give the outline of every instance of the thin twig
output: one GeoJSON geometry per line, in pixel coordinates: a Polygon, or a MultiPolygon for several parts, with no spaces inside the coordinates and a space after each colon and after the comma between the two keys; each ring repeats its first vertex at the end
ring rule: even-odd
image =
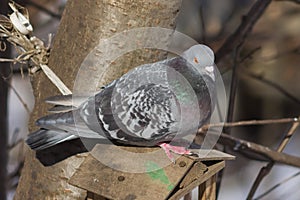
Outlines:
{"type": "Polygon", "coordinates": [[[205,23],[204,14],[203,3],[201,3],[200,8],[200,13],[199,11],[200,15],[201,29],[202,34],[201,38],[202,36],[201,41],[202,39],[201,43],[205,43],[206,39],[206,27],[205,23]]]}
{"type": "Polygon", "coordinates": [[[229,14],[226,18],[223,18],[222,26],[219,31],[215,37],[215,40],[219,40],[219,39],[223,38],[224,35],[227,31],[228,33],[228,27],[230,27],[229,24],[232,20],[235,15],[240,9],[240,8],[239,4],[233,4],[232,7],[232,9],[229,14]]]}
{"type": "MultiPolygon", "coordinates": [[[[253,199],[253,197],[257,189],[264,178],[266,176],[267,176],[272,169],[274,165],[274,160],[273,160],[266,165],[267,166],[262,167],[253,184],[248,195],[247,200],[249,200],[253,199]]],[[[277,150],[278,153],[281,153],[284,149],[290,140],[293,134],[294,134],[300,123],[299,121],[295,122],[294,122],[292,126],[289,130],[284,138],[278,147],[277,150]]]]}
{"type": "Polygon", "coordinates": [[[5,82],[12,90],[16,95],[17,97],[24,107],[28,114],[30,114],[31,111],[30,110],[27,105],[18,92],[17,90],[16,92],[16,90],[5,77],[2,76],[2,78],[5,82]]]}
{"type": "Polygon", "coordinates": [[[254,199],[254,200],[258,200],[264,197],[280,186],[286,183],[296,177],[300,175],[300,171],[296,173],[280,182],[275,185],[262,194],[255,198],[254,199]]]}
{"type": "Polygon", "coordinates": [[[10,62],[15,63],[18,61],[16,59],[2,58],[0,58],[0,62],[10,62]]]}
{"type": "Polygon", "coordinates": [[[294,118],[286,118],[276,119],[258,120],[248,120],[244,121],[230,122],[210,124],[205,125],[200,128],[199,131],[200,132],[204,130],[206,130],[210,128],[217,127],[234,127],[241,126],[258,125],[263,125],[274,124],[287,123],[296,122],[300,121],[300,119],[296,117],[294,118]]]}
{"type": "MultiPolygon", "coordinates": [[[[238,67],[238,59],[242,43],[241,43],[235,48],[234,55],[234,63],[233,67],[232,78],[230,88],[229,104],[228,108],[227,117],[227,123],[229,123],[233,121],[234,109],[236,96],[238,81],[239,80],[237,71],[238,67]]],[[[218,195],[219,191],[222,179],[224,172],[222,169],[218,174],[217,181],[217,193],[218,195]]],[[[225,127],[224,130],[227,134],[230,134],[231,130],[230,127],[225,127]]],[[[223,149],[224,152],[226,152],[226,146],[224,146],[223,149]]]]}
{"type": "Polygon", "coordinates": [[[298,46],[288,50],[284,51],[280,53],[275,54],[275,55],[261,57],[264,59],[265,63],[266,62],[278,59],[283,57],[284,56],[290,56],[292,54],[299,54],[300,52],[300,47],[298,44],[298,46]]]}
{"type": "MultiPolygon", "coordinates": [[[[225,133],[221,133],[220,137],[219,138],[218,143],[231,148],[232,150],[241,154],[251,159],[263,161],[269,161],[276,162],[292,166],[299,167],[300,167],[300,158],[296,156],[291,155],[284,153],[278,152],[267,147],[253,142],[251,142],[234,137],[229,135],[225,133]]],[[[200,135],[205,135],[205,132],[201,132],[200,135]]],[[[212,131],[211,134],[213,133],[212,131]]]]}
{"type": "Polygon", "coordinates": [[[277,1],[283,1],[292,2],[298,4],[300,4],[300,0],[274,0],[277,1]]]}
{"type": "MultiPolygon", "coordinates": [[[[229,123],[233,121],[234,111],[236,96],[238,83],[239,79],[238,74],[238,59],[240,54],[240,50],[242,43],[235,48],[234,53],[234,62],[232,74],[232,78],[230,88],[229,103],[227,115],[227,122],[229,123]]],[[[219,191],[221,185],[222,179],[224,172],[224,170],[222,170],[218,173],[217,182],[217,193],[218,195],[219,191]]],[[[225,133],[230,135],[231,131],[231,129],[228,125],[227,127],[224,127],[224,129],[225,133]]],[[[224,146],[223,149],[224,152],[226,152],[226,146],[224,146]]]]}
{"type": "MultiPolygon", "coordinates": [[[[241,23],[234,33],[230,35],[224,43],[216,53],[216,63],[218,63],[223,57],[231,52],[235,48],[241,44],[242,44],[245,39],[251,31],[253,27],[258,20],[272,1],[273,0],[259,0],[261,1],[256,1],[249,11],[243,19],[241,23]]],[[[220,69],[223,73],[226,69],[220,69]]]]}
{"type": "Polygon", "coordinates": [[[294,134],[300,123],[299,121],[295,122],[294,122],[292,126],[286,135],[283,139],[279,146],[277,150],[277,152],[282,152],[290,140],[293,134],[294,134]]]}
{"type": "Polygon", "coordinates": [[[22,67],[17,67],[19,68],[14,68],[12,72],[14,74],[21,74],[22,77],[24,77],[24,75],[29,73],[29,71],[27,67],[26,68],[22,67]]]}
{"type": "Polygon", "coordinates": [[[241,58],[240,63],[243,63],[245,60],[250,59],[252,58],[253,54],[254,54],[258,51],[261,50],[261,47],[259,47],[261,46],[257,47],[251,50],[251,51],[241,58]]]}
{"type": "Polygon", "coordinates": [[[288,98],[295,102],[295,103],[300,104],[300,100],[296,97],[289,93],[282,87],[276,83],[271,81],[264,78],[263,76],[252,73],[253,72],[244,71],[246,75],[250,76],[250,77],[260,81],[272,87],[284,95],[288,98]]]}
{"type": "Polygon", "coordinates": [[[13,133],[12,136],[12,144],[8,145],[7,148],[9,150],[11,150],[22,142],[25,140],[23,138],[19,139],[17,139],[18,136],[20,132],[20,129],[18,128],[16,128],[13,133]]]}
{"type": "Polygon", "coordinates": [[[7,147],[8,150],[11,150],[23,142],[24,142],[24,139],[19,139],[12,144],[7,147]]]}
{"type": "MultiPolygon", "coordinates": [[[[233,121],[234,109],[236,97],[238,83],[239,79],[238,74],[237,68],[238,70],[238,59],[240,51],[241,46],[240,45],[235,49],[234,54],[234,63],[233,67],[232,78],[230,88],[229,104],[228,108],[227,121],[229,123],[233,121]]],[[[227,127],[226,128],[224,131],[229,134],[230,134],[230,129],[231,128],[227,127]]]]}
{"type": "Polygon", "coordinates": [[[52,17],[60,20],[61,19],[61,15],[53,12],[50,10],[42,6],[41,5],[34,2],[30,0],[23,0],[24,3],[28,5],[32,6],[45,13],[52,17]]]}
{"type": "Polygon", "coordinates": [[[8,174],[8,187],[9,189],[13,189],[17,187],[18,182],[16,183],[13,182],[13,179],[16,177],[20,177],[21,173],[22,170],[24,165],[24,161],[21,161],[18,165],[17,167],[12,173],[8,174]]]}

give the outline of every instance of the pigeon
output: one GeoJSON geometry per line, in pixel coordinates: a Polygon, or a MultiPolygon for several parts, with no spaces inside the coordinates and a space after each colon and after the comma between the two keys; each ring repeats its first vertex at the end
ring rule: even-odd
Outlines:
{"type": "Polygon", "coordinates": [[[53,113],[36,120],[36,124],[40,129],[28,135],[26,142],[31,149],[37,151],[49,149],[62,143],[70,142],[79,138],[92,140],[107,139],[113,143],[119,145],[129,145],[149,147],[154,146],[159,146],[163,149],[170,160],[175,161],[170,151],[179,154],[191,154],[191,152],[184,147],[171,145],[170,142],[175,138],[191,134],[192,128],[182,128],[182,118],[186,117],[181,112],[192,113],[194,110],[198,110],[198,116],[191,116],[188,120],[196,120],[197,129],[208,122],[213,111],[214,107],[216,87],[215,85],[216,77],[213,51],[205,45],[197,44],[184,51],[182,55],[153,63],[141,65],[105,86],[104,86],[96,93],[88,97],[67,95],[50,97],[45,102],[55,105],[51,110],[53,113]],[[193,91],[196,104],[192,107],[190,101],[194,98],[187,91],[193,91]],[[181,86],[186,82],[187,87],[181,86]]]}

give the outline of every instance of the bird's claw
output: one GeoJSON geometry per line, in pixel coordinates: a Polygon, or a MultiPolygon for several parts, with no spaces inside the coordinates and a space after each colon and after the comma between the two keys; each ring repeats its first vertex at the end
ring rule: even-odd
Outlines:
{"type": "Polygon", "coordinates": [[[167,143],[162,143],[158,145],[165,151],[165,152],[167,156],[174,165],[175,163],[175,159],[173,155],[172,156],[171,151],[177,154],[182,155],[190,155],[193,153],[189,150],[188,150],[184,147],[177,146],[173,146],[167,143]]]}

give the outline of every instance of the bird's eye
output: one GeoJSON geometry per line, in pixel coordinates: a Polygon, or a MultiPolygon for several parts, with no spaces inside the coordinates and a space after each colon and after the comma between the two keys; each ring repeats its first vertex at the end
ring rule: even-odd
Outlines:
{"type": "Polygon", "coordinates": [[[199,62],[197,58],[195,56],[194,58],[194,62],[198,64],[199,62]]]}

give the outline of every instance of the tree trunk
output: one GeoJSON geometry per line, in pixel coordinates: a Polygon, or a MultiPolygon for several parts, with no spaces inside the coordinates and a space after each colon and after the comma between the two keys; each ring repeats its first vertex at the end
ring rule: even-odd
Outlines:
{"type": "MultiPolygon", "coordinates": [[[[72,88],[80,64],[91,49],[96,46],[100,38],[106,38],[124,30],[140,27],[151,27],[156,26],[168,28],[175,28],[175,20],[181,4],[181,0],[88,0],[84,1],[80,0],[70,0],[67,3],[58,32],[55,39],[49,62],[49,66],[63,81],[70,88],[72,88]]],[[[24,166],[15,199],[85,199],[86,192],[68,184],[68,180],[84,159],[84,154],[71,157],[51,167],[43,167],[36,158],[33,151],[26,147],[26,157],[24,166]]],[[[34,92],[36,98],[35,107],[30,122],[30,127],[31,131],[37,129],[34,125],[34,121],[41,116],[46,114],[47,106],[43,101],[46,97],[59,94],[57,90],[47,79],[44,74],[40,72],[34,75],[32,81],[34,92]]],[[[117,70],[109,70],[106,74],[106,82],[111,81],[132,67],[143,62],[153,62],[153,58],[157,58],[157,54],[151,53],[144,57],[143,51],[138,51],[119,60],[122,64],[117,64],[113,69],[118,66],[117,70]]]]}

